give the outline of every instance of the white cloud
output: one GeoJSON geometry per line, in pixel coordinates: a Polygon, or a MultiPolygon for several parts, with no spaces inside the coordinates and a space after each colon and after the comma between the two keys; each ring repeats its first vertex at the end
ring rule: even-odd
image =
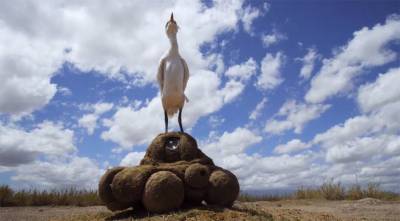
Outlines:
{"type": "Polygon", "coordinates": [[[296,187],[301,177],[305,184],[311,182],[307,177],[303,179],[309,171],[313,171],[316,169],[312,163],[313,156],[309,154],[291,156],[287,155],[271,156],[263,156],[256,154],[249,155],[245,153],[247,148],[253,145],[261,142],[262,138],[246,128],[237,127],[233,132],[224,132],[221,136],[213,135],[209,140],[200,143],[200,147],[206,154],[212,158],[217,165],[232,171],[238,178],[242,189],[266,189],[281,188],[296,187]]]}
{"type": "Polygon", "coordinates": [[[314,69],[314,63],[316,59],[318,59],[319,56],[315,48],[309,48],[307,54],[301,59],[300,59],[303,63],[303,65],[300,71],[300,76],[304,79],[309,79],[311,76],[312,72],[314,69]]]}
{"type": "Polygon", "coordinates": [[[281,76],[281,68],[283,64],[284,60],[284,56],[281,52],[277,52],[275,56],[269,53],[266,54],[261,63],[261,72],[257,79],[256,86],[261,90],[267,91],[268,90],[272,90],[283,82],[283,78],[281,76]]]}
{"type": "Polygon", "coordinates": [[[188,63],[192,74],[196,74],[198,68],[208,66],[199,48],[204,43],[213,41],[215,36],[223,32],[235,30],[241,16],[246,30],[250,30],[252,22],[258,15],[258,10],[250,7],[242,9],[242,1],[238,0],[226,1],[216,1],[211,8],[204,7],[200,0],[189,3],[182,1],[143,2],[125,0],[117,2],[92,2],[50,1],[32,2],[22,1],[10,3],[2,2],[0,6],[0,76],[2,80],[0,84],[0,112],[15,115],[26,115],[45,106],[55,94],[57,85],[49,81],[64,62],[69,62],[82,71],[86,72],[94,70],[111,78],[122,80],[128,83],[143,84],[154,82],[157,63],[163,52],[167,50],[168,42],[164,32],[164,25],[172,10],[181,29],[178,36],[181,53],[188,63]]]}
{"type": "Polygon", "coordinates": [[[225,75],[229,77],[234,79],[238,79],[242,81],[246,81],[250,79],[251,77],[252,76],[256,74],[257,66],[257,64],[253,58],[249,58],[247,61],[241,64],[234,65],[230,67],[229,68],[225,73],[225,75]]]}
{"type": "Polygon", "coordinates": [[[323,60],[323,65],[315,77],[311,80],[311,87],[305,96],[305,100],[308,102],[322,102],[328,98],[344,90],[351,88],[353,79],[357,76],[363,73],[366,69],[382,65],[390,62],[396,59],[397,53],[386,46],[391,42],[400,39],[400,20],[399,16],[389,16],[385,23],[386,24],[378,24],[371,28],[365,27],[358,31],[354,32],[354,37],[344,46],[339,49],[332,58],[323,60]]]}
{"type": "Polygon", "coordinates": [[[72,95],[72,91],[68,88],[67,87],[57,86],[57,92],[58,92],[63,95],[65,96],[69,96],[72,95]]]}
{"type": "Polygon", "coordinates": [[[389,135],[383,134],[375,136],[367,137],[353,137],[352,139],[345,142],[342,142],[334,146],[328,147],[326,155],[326,159],[328,162],[341,163],[355,162],[357,161],[368,160],[375,157],[381,157],[381,154],[395,155],[400,153],[400,140],[399,136],[395,135],[389,135]]]}
{"type": "Polygon", "coordinates": [[[277,153],[281,154],[297,152],[308,148],[310,145],[301,141],[302,140],[296,139],[292,139],[294,140],[291,140],[285,144],[281,145],[277,145],[279,146],[275,147],[274,152],[277,153]]]}
{"type": "MultiPolygon", "coordinates": [[[[0,113],[16,115],[26,115],[45,106],[56,93],[56,85],[50,82],[53,72],[57,70],[63,55],[61,51],[55,51],[51,49],[56,45],[49,43],[38,41],[34,38],[15,33],[10,27],[5,27],[4,21],[0,23],[0,78],[2,79],[0,83],[0,113]]],[[[0,11],[0,15],[4,13],[0,11]]],[[[0,8],[5,9],[1,6],[0,8]]]]}
{"type": "Polygon", "coordinates": [[[94,189],[97,185],[98,180],[103,171],[97,165],[95,161],[85,157],[80,157],[76,156],[77,150],[75,144],[74,131],[64,128],[62,124],[46,121],[34,126],[32,130],[26,130],[13,125],[0,125],[0,171],[10,171],[14,173],[11,178],[20,186],[26,188],[32,188],[33,185],[39,188],[48,187],[55,188],[71,186],[82,188],[90,188],[94,189]]]}
{"type": "Polygon", "coordinates": [[[15,170],[16,174],[12,176],[12,180],[19,182],[26,188],[31,188],[33,184],[41,188],[43,187],[47,188],[74,187],[81,189],[97,189],[98,181],[104,171],[99,168],[96,162],[86,157],[79,157],[73,156],[63,160],[60,159],[49,162],[41,161],[37,161],[33,163],[20,166],[15,170]]]}
{"type": "Polygon", "coordinates": [[[151,140],[155,134],[157,134],[163,131],[163,115],[160,98],[156,97],[151,100],[148,105],[139,109],[133,109],[130,107],[126,107],[118,108],[112,119],[108,119],[104,121],[104,126],[108,127],[109,129],[101,134],[101,138],[105,140],[110,140],[117,143],[122,147],[128,149],[135,145],[143,144],[151,140]]]}
{"type": "Polygon", "coordinates": [[[261,114],[261,112],[264,108],[268,100],[268,99],[264,97],[256,106],[254,110],[250,113],[249,118],[251,120],[256,120],[261,114]]]}
{"type": "Polygon", "coordinates": [[[120,165],[123,166],[134,166],[139,165],[140,162],[143,158],[145,154],[145,152],[130,152],[121,160],[120,165]]]}
{"type": "Polygon", "coordinates": [[[275,30],[272,30],[274,31],[270,34],[263,34],[261,37],[262,42],[264,46],[265,47],[267,48],[273,45],[278,43],[283,40],[286,40],[287,38],[287,36],[275,30]]]}
{"type": "Polygon", "coordinates": [[[331,162],[345,162],[361,160],[362,161],[368,161],[375,157],[380,159],[386,156],[391,156],[400,152],[400,144],[398,138],[398,134],[400,131],[400,118],[397,113],[400,111],[400,102],[395,102],[386,105],[376,112],[366,115],[362,115],[347,119],[344,124],[336,125],[324,132],[316,135],[313,141],[316,144],[318,144],[327,149],[327,160],[331,162]]]}
{"type": "MultiPolygon", "coordinates": [[[[66,61],[82,72],[94,71],[111,78],[138,85],[154,83],[158,60],[168,48],[168,40],[165,34],[164,26],[172,10],[179,26],[178,41],[181,54],[189,65],[191,76],[189,80],[187,95],[191,101],[184,110],[184,123],[189,126],[193,126],[200,116],[205,116],[218,110],[224,105],[235,99],[244,89],[244,83],[233,79],[222,86],[219,74],[224,68],[221,54],[204,55],[200,49],[204,43],[213,43],[219,34],[237,30],[242,20],[247,31],[251,29],[252,22],[259,14],[258,9],[247,7],[243,9],[243,0],[215,1],[212,7],[205,7],[201,1],[191,1],[189,5],[185,1],[143,2],[124,0],[117,3],[105,2],[75,2],[71,1],[19,2],[13,4],[2,2],[0,9],[0,73],[5,80],[1,83],[0,112],[16,114],[26,114],[45,106],[56,93],[56,85],[49,82],[54,73],[66,61]],[[208,70],[214,65],[217,73],[208,70]],[[211,59],[213,55],[219,59],[211,59]]],[[[105,139],[114,141],[125,146],[131,146],[149,141],[149,135],[142,137],[141,133],[130,124],[136,124],[146,132],[155,132],[162,131],[162,114],[160,110],[159,97],[155,97],[142,109],[120,108],[112,120],[104,121],[111,128],[101,136],[105,139]],[[146,126],[136,114],[153,120],[146,126]]],[[[82,118],[79,124],[92,133],[96,129],[97,116],[90,115],[82,118]]]]}
{"type": "Polygon", "coordinates": [[[278,134],[283,132],[287,130],[294,129],[294,133],[301,133],[306,123],[319,117],[330,107],[330,105],[298,103],[294,100],[290,100],[285,102],[280,109],[274,118],[267,121],[265,128],[266,132],[274,134],[278,134]],[[284,118],[282,119],[276,119],[278,118],[284,118]]]}
{"type": "MultiPolygon", "coordinates": [[[[138,109],[133,109],[130,107],[125,107],[119,108],[112,118],[105,120],[105,126],[110,129],[102,133],[101,137],[105,140],[109,140],[118,143],[124,149],[129,149],[135,146],[145,144],[153,139],[154,135],[164,131],[164,117],[160,97],[156,96],[148,104],[138,109]]],[[[244,84],[238,81],[230,80],[220,89],[220,79],[216,73],[204,70],[199,74],[194,76],[189,80],[187,90],[187,95],[190,101],[186,103],[183,109],[182,119],[184,129],[189,129],[194,126],[200,117],[206,116],[219,110],[226,104],[231,102],[244,90],[244,84]]],[[[170,130],[177,127],[177,120],[174,118],[170,119],[170,130]]]]}
{"type": "Polygon", "coordinates": [[[255,134],[251,131],[245,128],[238,127],[232,133],[225,132],[221,135],[217,142],[210,143],[204,146],[203,145],[203,149],[209,153],[215,154],[216,153],[225,155],[241,153],[249,146],[253,144],[259,143],[263,138],[255,134]]]}
{"type": "Polygon", "coordinates": [[[87,129],[87,132],[90,136],[91,135],[93,134],[97,124],[98,116],[94,114],[86,114],[82,116],[78,121],[79,126],[87,129]]]}
{"type": "Polygon", "coordinates": [[[74,152],[77,150],[74,144],[74,133],[72,130],[66,129],[61,125],[46,121],[29,131],[13,126],[0,125],[0,165],[7,166],[16,166],[34,161],[37,157],[42,156],[49,158],[63,155],[74,152]]]}
{"type": "Polygon", "coordinates": [[[399,85],[400,79],[400,68],[389,69],[388,73],[380,74],[375,82],[363,85],[358,90],[358,98],[357,100],[359,105],[364,112],[366,112],[378,109],[388,103],[400,100],[400,89],[399,85]]]}
{"type": "Polygon", "coordinates": [[[375,174],[380,183],[384,179],[384,185],[389,188],[393,187],[393,184],[398,183],[392,175],[388,176],[382,174],[393,172],[393,168],[387,165],[383,165],[382,162],[391,161],[400,153],[400,141],[399,137],[400,129],[400,100],[397,98],[395,85],[398,73],[398,69],[391,69],[384,74],[381,74],[374,82],[361,86],[358,91],[358,100],[360,105],[365,112],[360,115],[347,119],[344,123],[336,125],[324,132],[316,135],[313,140],[313,144],[321,146],[325,155],[325,161],[335,164],[344,164],[355,169],[354,173],[365,180],[371,180],[371,174],[375,174]],[[387,97],[381,95],[387,93],[387,97]]]}
{"type": "Polygon", "coordinates": [[[250,6],[247,6],[243,11],[241,17],[241,19],[243,23],[243,27],[246,32],[252,35],[252,24],[254,20],[262,14],[257,8],[254,8],[250,6]]]}
{"type": "Polygon", "coordinates": [[[400,162],[397,156],[400,152],[400,141],[399,137],[400,129],[400,118],[398,114],[400,110],[400,101],[387,104],[372,112],[347,119],[343,124],[339,124],[332,127],[326,131],[315,136],[312,142],[315,146],[321,146],[321,160],[325,161],[328,166],[326,174],[344,183],[351,184],[355,182],[356,176],[359,183],[364,184],[371,182],[376,182],[380,183],[382,187],[391,190],[396,190],[400,181],[398,178],[399,172],[397,169],[400,162]]]}
{"type": "Polygon", "coordinates": [[[105,113],[109,111],[115,106],[111,103],[97,103],[85,108],[88,109],[93,113],[86,114],[81,117],[78,121],[79,126],[80,126],[87,129],[87,134],[92,135],[93,134],[95,129],[97,126],[97,122],[100,116],[105,113]]]}
{"type": "MultiPolygon", "coordinates": [[[[370,137],[365,135],[371,134],[371,130],[355,137],[342,141],[346,145],[335,144],[322,139],[317,142],[315,137],[312,142],[308,143],[295,139],[275,148],[274,152],[284,154],[273,156],[263,156],[256,153],[250,154],[246,153],[250,146],[260,143],[262,138],[247,129],[239,127],[231,132],[225,132],[220,136],[214,132],[209,135],[209,139],[200,143],[201,149],[214,160],[216,164],[232,171],[239,179],[242,190],[257,189],[255,190],[298,188],[299,183],[305,186],[317,186],[328,180],[333,179],[345,185],[351,185],[358,181],[362,185],[372,182],[379,182],[384,189],[394,190],[398,187],[400,170],[396,169],[400,167],[400,157],[396,157],[400,152],[400,140],[398,135],[382,134],[378,136],[370,137]],[[308,149],[312,145],[322,145],[322,149],[308,149]],[[296,153],[291,156],[286,153],[296,153]],[[296,154],[297,150],[302,152],[296,154]]],[[[381,116],[393,116],[395,110],[391,109],[392,115],[387,111],[381,116]]],[[[327,133],[334,135],[328,129],[327,133]]],[[[342,142],[338,136],[337,142],[342,142]]],[[[384,130],[389,127],[383,126],[384,130]]],[[[397,111],[400,106],[397,104],[397,111]]],[[[377,122],[373,119],[373,124],[377,122]]]]}
{"type": "Polygon", "coordinates": [[[214,128],[218,127],[219,126],[225,122],[225,118],[224,118],[217,116],[213,115],[209,117],[208,121],[211,127],[214,128]]]}

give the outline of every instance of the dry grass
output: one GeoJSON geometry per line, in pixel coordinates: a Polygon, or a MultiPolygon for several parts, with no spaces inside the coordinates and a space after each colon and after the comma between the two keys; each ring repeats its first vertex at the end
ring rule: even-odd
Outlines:
{"type": "Polygon", "coordinates": [[[365,198],[374,198],[384,200],[400,200],[400,194],[388,191],[382,190],[378,184],[374,183],[370,183],[365,187],[355,184],[347,188],[346,188],[339,182],[336,183],[331,181],[325,183],[319,187],[315,188],[306,188],[302,187],[295,191],[293,199],[316,199],[339,200],[357,200],[365,198]]]}
{"type": "MultiPolygon", "coordinates": [[[[319,187],[301,187],[292,193],[280,194],[250,195],[252,194],[241,193],[237,200],[244,202],[265,201],[275,201],[289,199],[315,199],[338,200],[357,200],[365,198],[374,198],[384,200],[400,200],[400,194],[382,190],[379,185],[375,183],[371,183],[364,187],[357,185],[353,185],[347,188],[346,188],[339,182],[333,182],[332,180],[323,184],[319,187]]],[[[0,207],[9,206],[43,206],[47,205],[60,206],[87,206],[102,205],[102,203],[98,197],[97,191],[91,190],[80,190],[76,188],[48,190],[37,190],[35,189],[15,191],[6,185],[0,185],[0,207]]]]}
{"type": "Polygon", "coordinates": [[[59,190],[55,189],[50,191],[44,190],[40,191],[35,189],[14,191],[10,187],[6,185],[2,185],[0,188],[0,207],[9,206],[43,206],[47,205],[62,206],[84,206],[103,205],[97,195],[97,191],[91,190],[81,190],[74,188],[65,189],[59,190]]]}
{"type": "Polygon", "coordinates": [[[256,195],[252,195],[243,193],[239,196],[238,200],[243,202],[266,201],[273,201],[289,199],[314,199],[337,200],[357,200],[365,198],[374,198],[384,200],[400,200],[400,194],[388,191],[382,190],[378,184],[374,183],[370,183],[364,188],[357,184],[351,186],[346,188],[339,182],[333,182],[332,180],[325,183],[318,187],[306,187],[302,186],[292,193],[290,194],[278,194],[256,195]]]}

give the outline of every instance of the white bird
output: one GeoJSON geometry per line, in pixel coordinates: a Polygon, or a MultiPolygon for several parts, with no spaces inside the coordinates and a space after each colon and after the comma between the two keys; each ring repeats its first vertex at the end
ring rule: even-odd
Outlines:
{"type": "Polygon", "coordinates": [[[178,48],[177,38],[178,26],[176,22],[173,17],[173,13],[172,12],[170,19],[166,24],[165,29],[166,29],[166,33],[170,41],[171,46],[170,48],[161,59],[159,64],[157,78],[160,87],[162,103],[164,111],[165,125],[165,132],[168,133],[168,117],[172,117],[175,113],[179,111],[178,120],[181,132],[184,132],[182,126],[181,117],[182,111],[185,101],[188,101],[184,93],[189,77],[189,72],[188,67],[184,59],[180,56],[178,48]]]}

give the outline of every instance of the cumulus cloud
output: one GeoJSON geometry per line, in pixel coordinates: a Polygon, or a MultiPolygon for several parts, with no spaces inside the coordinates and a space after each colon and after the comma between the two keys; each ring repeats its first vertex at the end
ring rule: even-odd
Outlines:
{"type": "Polygon", "coordinates": [[[26,130],[13,125],[0,125],[0,171],[11,171],[14,173],[11,178],[25,188],[31,188],[33,185],[41,188],[46,187],[56,188],[73,186],[79,188],[90,188],[94,189],[97,184],[99,178],[103,171],[97,165],[95,161],[85,157],[80,157],[76,156],[77,149],[74,143],[74,131],[64,128],[63,125],[46,121],[36,125],[32,130],[26,130]]]}
{"type": "MultiPolygon", "coordinates": [[[[231,102],[241,94],[245,87],[245,82],[254,74],[256,67],[255,61],[251,58],[246,62],[242,64],[231,66],[227,71],[228,81],[223,84],[222,77],[219,73],[221,68],[215,68],[215,71],[209,70],[217,65],[214,58],[218,58],[223,55],[216,53],[203,56],[200,51],[200,45],[207,42],[213,41],[219,33],[235,30],[240,20],[240,15],[252,12],[246,9],[241,12],[241,2],[232,2],[226,5],[220,1],[214,7],[203,10],[200,15],[197,10],[193,10],[188,17],[192,18],[193,16],[202,18],[190,24],[182,24],[190,34],[190,38],[186,37],[183,29],[178,35],[178,42],[181,46],[183,56],[188,62],[191,75],[188,82],[188,86],[185,93],[189,99],[183,110],[183,125],[185,129],[189,129],[195,125],[199,118],[206,116],[219,110],[225,105],[231,102]],[[206,26],[201,28],[205,33],[201,33],[194,27],[198,27],[197,21],[206,26]],[[222,18],[222,20],[214,19],[210,20],[210,16],[214,16],[222,18]],[[229,22],[225,21],[228,17],[229,22]],[[193,50],[188,52],[184,50],[193,50]]],[[[118,109],[112,118],[104,121],[104,125],[109,129],[103,132],[101,136],[104,140],[109,140],[118,144],[124,149],[129,149],[135,146],[145,144],[151,140],[153,135],[163,131],[163,113],[159,94],[154,97],[145,105],[138,109],[127,107],[122,107],[118,109]],[[145,123],[142,119],[148,119],[145,123]]],[[[175,128],[177,124],[175,119],[171,119],[170,127],[175,128]]],[[[152,66],[157,63],[155,61],[152,66]]]]}
{"type": "Polygon", "coordinates": [[[292,188],[297,186],[300,178],[307,183],[307,178],[313,175],[316,168],[312,167],[312,161],[315,157],[310,154],[299,154],[292,156],[287,155],[271,156],[262,156],[258,154],[246,154],[247,147],[260,143],[262,139],[260,136],[245,128],[239,127],[231,132],[224,132],[221,136],[215,135],[200,144],[201,149],[209,156],[213,158],[216,164],[232,171],[238,176],[241,188],[245,190],[252,189],[261,189],[288,188],[292,188]]]}
{"type": "Polygon", "coordinates": [[[274,55],[269,53],[266,54],[261,63],[261,71],[260,75],[259,75],[256,83],[256,87],[264,91],[271,90],[281,84],[284,80],[281,75],[281,68],[283,64],[284,60],[284,56],[283,53],[279,52],[274,55]]]}
{"type": "Polygon", "coordinates": [[[241,17],[243,25],[244,30],[248,33],[252,35],[252,24],[254,20],[262,14],[261,11],[256,8],[250,7],[252,6],[247,6],[243,11],[241,17]]]}
{"type": "Polygon", "coordinates": [[[294,129],[294,133],[301,133],[305,125],[310,121],[320,117],[322,113],[324,113],[331,105],[319,104],[315,104],[299,103],[294,100],[289,100],[282,105],[276,116],[269,120],[268,120],[264,129],[267,133],[278,134],[288,130],[294,129]]]}
{"type": "Polygon", "coordinates": [[[228,69],[225,73],[225,75],[231,78],[238,79],[242,81],[246,81],[250,79],[251,77],[252,76],[256,74],[257,66],[257,64],[253,58],[249,58],[247,61],[241,64],[237,64],[230,67],[228,69]]]}
{"type": "MultiPolygon", "coordinates": [[[[119,108],[111,119],[106,119],[103,124],[109,129],[103,132],[101,136],[104,140],[109,140],[119,144],[124,149],[129,149],[135,146],[145,144],[152,140],[154,135],[164,131],[164,123],[162,106],[160,97],[156,96],[146,105],[138,109],[134,109],[131,107],[123,107],[119,108]]],[[[186,93],[190,101],[186,103],[183,111],[183,115],[182,119],[184,128],[190,128],[194,126],[200,117],[206,116],[220,109],[226,104],[231,102],[244,90],[244,84],[238,81],[231,80],[227,82],[221,87],[220,79],[216,73],[204,70],[198,75],[193,76],[189,81],[186,93]]],[[[177,120],[173,117],[170,121],[170,127],[176,128],[177,124],[177,120]]]]}
{"type": "MultiPolygon", "coordinates": [[[[43,42],[27,35],[17,34],[13,27],[7,27],[5,22],[0,17],[0,48],[0,78],[2,79],[0,83],[0,113],[22,116],[28,114],[45,106],[55,94],[57,89],[55,84],[49,81],[60,64],[63,56],[62,50],[57,52],[52,48],[60,46],[56,43],[50,42],[43,42]]],[[[3,10],[8,10],[1,5],[0,14],[4,16],[3,10]]]]}
{"type": "Polygon", "coordinates": [[[306,149],[310,146],[309,144],[305,143],[298,139],[294,139],[292,140],[291,140],[285,144],[279,145],[276,148],[275,146],[274,152],[280,154],[291,153],[300,151],[306,149]]]}
{"type": "Polygon", "coordinates": [[[268,100],[268,99],[264,97],[256,106],[254,110],[250,113],[249,118],[251,120],[256,120],[261,114],[261,112],[264,108],[268,100]]]}
{"type": "Polygon", "coordinates": [[[81,157],[73,156],[66,159],[59,159],[51,162],[43,161],[37,161],[30,164],[22,165],[15,169],[16,174],[12,176],[12,180],[19,182],[26,188],[31,188],[33,184],[39,187],[53,188],[74,187],[81,189],[96,189],[97,187],[99,178],[105,171],[99,168],[96,162],[86,157],[81,157]]]}
{"type": "Polygon", "coordinates": [[[111,103],[101,103],[101,102],[89,106],[85,109],[89,109],[92,113],[86,114],[81,117],[78,121],[79,126],[80,126],[87,129],[87,134],[92,135],[93,134],[95,129],[97,126],[98,118],[103,114],[109,111],[113,108],[113,104],[111,103]]]}
{"type": "Polygon", "coordinates": [[[140,162],[143,158],[145,154],[145,152],[130,152],[121,160],[120,165],[123,166],[134,166],[139,165],[140,162]]]}
{"type": "Polygon", "coordinates": [[[386,64],[395,60],[397,56],[396,52],[387,47],[389,43],[400,39],[400,16],[389,16],[384,24],[378,24],[371,28],[365,27],[358,31],[354,32],[353,37],[347,44],[338,49],[332,58],[323,60],[323,65],[311,82],[311,87],[305,95],[305,101],[315,103],[325,101],[327,98],[335,95],[341,91],[351,88],[353,80],[355,77],[365,72],[366,69],[386,64]]]}
{"type": "MultiPolygon", "coordinates": [[[[358,101],[363,110],[367,110],[369,111],[360,115],[347,119],[344,123],[336,125],[332,127],[323,133],[317,134],[314,139],[314,143],[321,143],[324,147],[339,146],[348,143],[365,142],[365,140],[354,140],[359,138],[372,137],[384,135],[396,135],[400,129],[400,116],[396,113],[400,111],[400,98],[397,94],[396,82],[400,78],[398,69],[389,69],[386,73],[382,74],[373,82],[360,86],[358,97],[358,101]],[[384,94],[388,96],[381,96],[384,94]]],[[[389,146],[387,144],[384,148],[383,149],[389,146]]]]}
{"type": "Polygon", "coordinates": [[[124,0],[117,3],[113,2],[46,1],[38,3],[34,1],[2,2],[0,9],[0,76],[2,80],[0,84],[0,113],[16,115],[26,115],[45,106],[53,97],[57,90],[57,85],[51,82],[51,78],[64,62],[69,62],[83,72],[96,71],[108,77],[139,85],[155,82],[155,76],[158,60],[167,48],[168,43],[163,29],[171,11],[174,11],[176,19],[181,28],[178,39],[181,45],[181,53],[193,70],[205,65],[205,61],[199,47],[204,43],[213,41],[216,35],[223,32],[236,29],[237,23],[242,19],[246,30],[250,30],[252,22],[258,15],[258,10],[250,7],[242,8],[242,1],[238,0],[226,1],[216,1],[211,8],[204,7],[201,1],[191,1],[191,5],[183,1],[141,2],[124,0]]]}
{"type": "Polygon", "coordinates": [[[14,167],[23,164],[31,163],[40,156],[49,158],[58,156],[62,156],[66,154],[71,153],[77,150],[76,146],[74,144],[74,133],[71,129],[66,129],[60,124],[56,124],[51,122],[45,121],[30,131],[13,126],[4,125],[0,125],[0,165],[14,167]]]}
{"type": "Polygon", "coordinates": [[[203,149],[210,153],[231,154],[235,154],[243,152],[247,147],[253,144],[258,143],[263,139],[251,131],[245,128],[238,127],[232,133],[225,132],[219,137],[217,142],[213,142],[203,146],[203,149]]]}
{"type": "Polygon", "coordinates": [[[378,109],[388,103],[394,102],[395,101],[400,100],[400,89],[399,85],[400,75],[400,68],[389,69],[388,73],[380,74],[375,82],[366,84],[361,86],[358,90],[358,97],[357,101],[362,111],[366,112],[378,109]]]}
{"type": "Polygon", "coordinates": [[[314,64],[316,60],[319,56],[315,48],[309,48],[307,54],[305,54],[303,58],[299,59],[302,61],[303,65],[300,71],[300,77],[304,79],[309,79],[311,76],[312,72],[314,69],[314,64]]]}
{"type": "Polygon", "coordinates": [[[278,43],[283,40],[287,39],[287,36],[282,33],[279,32],[275,30],[273,30],[273,32],[269,34],[263,34],[261,37],[262,42],[264,46],[265,47],[267,48],[273,45],[278,43]]]}
{"type": "Polygon", "coordinates": [[[398,177],[400,171],[396,169],[400,162],[397,156],[400,152],[400,141],[399,137],[400,129],[400,100],[396,94],[396,90],[394,90],[398,77],[394,77],[398,73],[397,69],[390,69],[386,73],[382,74],[374,81],[361,86],[358,91],[358,101],[361,108],[364,112],[357,116],[352,117],[339,124],[333,126],[324,132],[317,134],[312,141],[312,145],[322,147],[321,151],[321,155],[329,166],[326,173],[338,180],[350,183],[354,182],[355,175],[360,183],[373,182],[379,182],[385,188],[393,190],[398,187],[399,180],[398,177]],[[386,93],[389,96],[381,96],[386,93]]]}
{"type": "Polygon", "coordinates": [[[399,153],[399,136],[387,136],[366,138],[365,134],[356,139],[353,146],[344,146],[336,151],[328,143],[322,144],[323,149],[308,150],[313,145],[321,145],[314,140],[308,144],[296,139],[290,141],[283,145],[277,146],[274,151],[279,155],[269,156],[263,156],[257,153],[249,154],[246,150],[253,145],[260,145],[261,137],[257,139],[258,135],[247,129],[239,127],[230,132],[225,132],[220,136],[214,133],[210,135],[209,139],[200,143],[200,147],[205,153],[213,158],[216,164],[232,171],[238,177],[242,190],[255,189],[259,190],[268,189],[291,189],[298,188],[299,183],[305,186],[317,186],[328,180],[333,179],[345,185],[350,185],[358,181],[361,185],[370,182],[378,182],[386,189],[394,190],[398,187],[399,175],[400,157],[395,156],[399,153]]]}
{"type": "Polygon", "coordinates": [[[397,101],[384,106],[375,112],[365,115],[361,115],[348,119],[342,124],[336,125],[324,132],[316,135],[313,141],[315,144],[319,144],[328,150],[327,160],[335,162],[342,162],[362,160],[366,161],[378,156],[395,154],[400,151],[397,138],[400,131],[400,118],[397,113],[400,111],[400,101],[397,101]]]}
{"type": "Polygon", "coordinates": [[[219,126],[223,123],[225,122],[225,118],[224,118],[217,116],[213,115],[209,117],[208,121],[211,127],[214,128],[218,127],[219,126]]]}

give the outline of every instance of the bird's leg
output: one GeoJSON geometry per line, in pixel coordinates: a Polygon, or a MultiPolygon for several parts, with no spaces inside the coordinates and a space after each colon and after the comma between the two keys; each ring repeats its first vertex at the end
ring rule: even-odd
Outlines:
{"type": "Polygon", "coordinates": [[[179,109],[178,121],[180,128],[181,132],[184,133],[182,125],[181,115],[182,113],[182,108],[179,109]]]}
{"type": "Polygon", "coordinates": [[[167,112],[164,108],[164,113],[165,127],[165,133],[169,132],[168,131],[168,117],[167,112]]]}

